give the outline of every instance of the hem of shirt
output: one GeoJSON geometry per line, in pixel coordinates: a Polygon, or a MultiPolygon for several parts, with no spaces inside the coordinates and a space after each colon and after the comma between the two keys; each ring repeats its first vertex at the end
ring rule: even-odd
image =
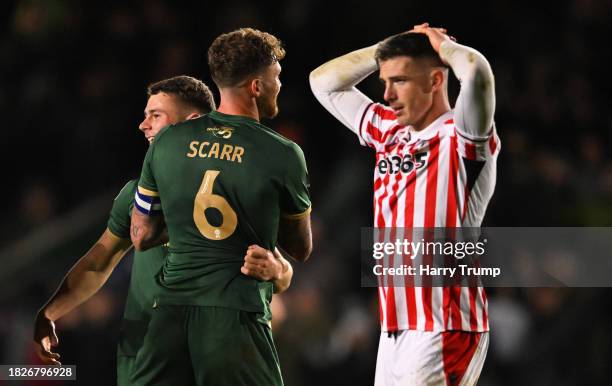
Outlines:
{"type": "Polygon", "coordinates": [[[224,308],[256,313],[265,313],[265,307],[261,307],[253,306],[255,307],[243,306],[233,306],[225,304],[221,304],[213,302],[203,302],[193,301],[182,299],[175,299],[159,297],[154,298],[154,304],[151,308],[156,308],[160,306],[188,306],[209,307],[213,307],[224,308]]]}

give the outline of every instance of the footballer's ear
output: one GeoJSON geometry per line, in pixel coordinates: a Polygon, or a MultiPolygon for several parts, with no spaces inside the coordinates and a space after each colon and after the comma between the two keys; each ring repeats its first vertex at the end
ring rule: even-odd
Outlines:
{"type": "Polygon", "coordinates": [[[262,83],[261,79],[257,78],[254,78],[249,81],[248,86],[249,84],[249,91],[251,95],[255,97],[259,97],[261,95],[262,89],[262,83]]]}
{"type": "Polygon", "coordinates": [[[198,118],[203,115],[197,112],[192,112],[187,116],[185,120],[190,120],[198,118]]]}
{"type": "Polygon", "coordinates": [[[436,91],[440,89],[444,86],[444,76],[445,78],[444,70],[440,68],[435,68],[431,73],[430,77],[432,90],[436,91]]]}

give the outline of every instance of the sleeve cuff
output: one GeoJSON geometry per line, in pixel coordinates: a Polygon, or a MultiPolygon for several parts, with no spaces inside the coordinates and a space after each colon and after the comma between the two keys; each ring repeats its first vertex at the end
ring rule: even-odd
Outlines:
{"type": "Polygon", "coordinates": [[[309,208],[302,212],[297,214],[292,214],[282,213],[282,217],[288,219],[297,220],[302,218],[305,217],[311,213],[312,207],[309,207],[309,208]]]}
{"type": "Polygon", "coordinates": [[[493,133],[493,128],[494,126],[492,125],[488,132],[483,136],[477,136],[471,135],[467,133],[463,130],[456,126],[455,125],[455,130],[458,135],[469,141],[474,142],[484,142],[488,141],[493,133]]]}

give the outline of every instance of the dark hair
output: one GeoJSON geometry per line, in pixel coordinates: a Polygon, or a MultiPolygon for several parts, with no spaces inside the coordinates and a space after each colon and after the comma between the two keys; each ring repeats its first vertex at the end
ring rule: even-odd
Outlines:
{"type": "Polygon", "coordinates": [[[430,59],[438,66],[445,66],[438,55],[433,48],[428,38],[425,34],[408,32],[391,36],[380,43],[375,52],[375,58],[378,63],[399,56],[406,56],[418,59],[425,58],[430,59]]]}
{"type": "Polygon", "coordinates": [[[251,75],[284,58],[285,51],[280,40],[271,34],[250,28],[243,28],[221,35],[215,39],[208,50],[208,62],[211,75],[216,84],[220,87],[234,87],[251,75]]]}
{"type": "Polygon", "coordinates": [[[213,96],[208,86],[199,80],[189,76],[181,75],[150,84],[147,89],[147,96],[149,97],[162,92],[175,95],[185,105],[197,109],[200,113],[205,114],[216,109],[213,96]]]}

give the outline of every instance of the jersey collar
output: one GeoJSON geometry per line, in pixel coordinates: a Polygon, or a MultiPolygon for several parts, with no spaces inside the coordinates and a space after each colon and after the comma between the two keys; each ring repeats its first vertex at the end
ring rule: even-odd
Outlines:
{"type": "Polygon", "coordinates": [[[437,134],[440,127],[446,120],[452,119],[453,115],[453,110],[449,110],[440,116],[424,129],[420,131],[415,131],[410,125],[411,140],[427,140],[433,138],[437,134]]]}
{"type": "Polygon", "coordinates": [[[216,110],[209,112],[211,116],[219,118],[228,120],[245,121],[254,122],[259,124],[260,123],[256,120],[250,117],[239,115],[232,115],[223,113],[216,110]]]}

